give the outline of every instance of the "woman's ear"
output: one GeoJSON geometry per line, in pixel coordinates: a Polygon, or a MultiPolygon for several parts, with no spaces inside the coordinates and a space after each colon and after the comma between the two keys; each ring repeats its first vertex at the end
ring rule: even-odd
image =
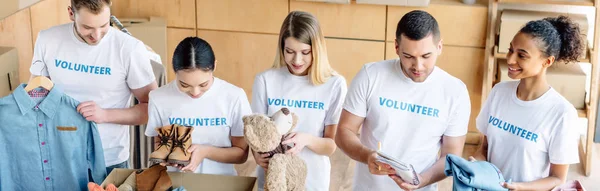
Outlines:
{"type": "Polygon", "coordinates": [[[551,56],[549,57],[544,60],[543,67],[547,68],[551,66],[555,61],[555,57],[553,56],[551,56]]]}
{"type": "Polygon", "coordinates": [[[213,72],[216,71],[218,60],[215,60],[214,65],[213,72]]]}

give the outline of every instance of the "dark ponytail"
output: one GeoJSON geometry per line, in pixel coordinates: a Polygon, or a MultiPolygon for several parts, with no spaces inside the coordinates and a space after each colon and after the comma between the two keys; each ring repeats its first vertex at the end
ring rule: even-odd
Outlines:
{"type": "Polygon", "coordinates": [[[581,32],[579,26],[566,16],[558,16],[560,17],[546,18],[542,20],[530,21],[520,30],[521,33],[525,33],[533,36],[533,38],[538,40],[538,46],[545,56],[554,56],[556,61],[568,63],[578,60],[585,50],[584,41],[581,37],[581,32]]]}
{"type": "Polygon", "coordinates": [[[215,66],[215,56],[211,46],[204,40],[197,37],[188,37],[179,43],[174,52],[172,62],[174,71],[177,72],[181,70],[194,69],[200,69],[204,71],[213,71],[215,66]]]}

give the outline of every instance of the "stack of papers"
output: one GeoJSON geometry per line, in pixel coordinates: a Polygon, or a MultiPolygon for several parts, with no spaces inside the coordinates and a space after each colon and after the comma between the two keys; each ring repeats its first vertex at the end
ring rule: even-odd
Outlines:
{"type": "Polygon", "coordinates": [[[420,181],[419,180],[416,172],[411,164],[407,164],[400,161],[390,156],[378,151],[377,154],[377,161],[383,163],[388,164],[393,168],[395,169],[396,173],[396,175],[406,182],[415,185],[419,185],[420,181]]]}

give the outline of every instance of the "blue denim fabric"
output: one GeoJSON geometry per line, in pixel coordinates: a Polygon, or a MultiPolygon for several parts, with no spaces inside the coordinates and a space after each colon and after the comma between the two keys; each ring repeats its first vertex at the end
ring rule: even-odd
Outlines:
{"type": "Polygon", "coordinates": [[[107,175],[109,175],[114,169],[119,168],[128,169],[129,167],[129,161],[127,161],[114,165],[107,167],[106,168],[107,175]]]}
{"type": "Polygon", "coordinates": [[[485,161],[480,161],[470,162],[458,156],[449,153],[446,157],[445,172],[446,176],[453,176],[453,191],[481,191],[485,190],[494,191],[508,191],[499,184],[506,181],[499,169],[494,165],[485,161]]]}
{"type": "Polygon", "coordinates": [[[24,89],[25,85],[21,84],[11,95],[0,98],[0,159],[0,190],[12,191],[63,190],[87,190],[88,178],[88,168],[95,182],[99,184],[106,178],[106,171],[101,141],[95,123],[87,121],[76,111],[77,101],[63,93],[59,86],[55,86],[36,108],[36,104],[24,89]]]}

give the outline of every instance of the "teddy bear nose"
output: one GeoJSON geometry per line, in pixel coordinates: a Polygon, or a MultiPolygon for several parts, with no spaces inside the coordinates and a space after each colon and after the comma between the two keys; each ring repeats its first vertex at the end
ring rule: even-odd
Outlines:
{"type": "Polygon", "coordinates": [[[287,115],[290,113],[289,109],[287,108],[283,108],[281,109],[284,114],[287,115]]]}

